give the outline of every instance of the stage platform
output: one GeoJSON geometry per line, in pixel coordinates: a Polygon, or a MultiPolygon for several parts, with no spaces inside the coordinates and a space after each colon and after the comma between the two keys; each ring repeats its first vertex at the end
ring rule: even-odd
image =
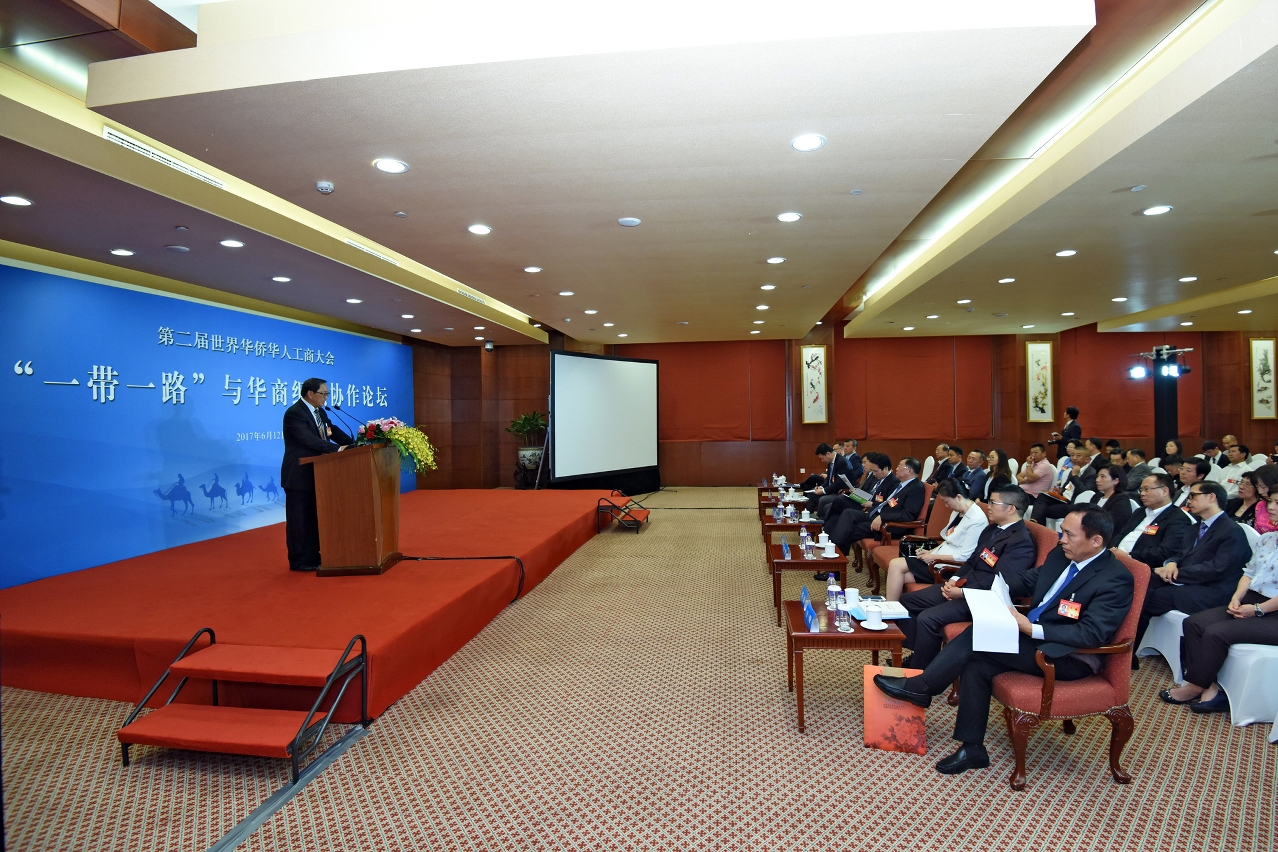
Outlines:
{"type": "MultiPolygon", "coordinates": [[[[335,656],[357,632],[369,640],[369,711],[378,716],[479,632],[515,597],[520,571],[515,561],[401,562],[383,575],[321,578],[288,570],[283,523],[49,578],[0,591],[0,623],[4,685],[39,691],[137,702],[199,628],[212,626],[220,643],[335,649],[335,656]]],[[[525,564],[524,595],[596,532],[596,504],[603,491],[454,490],[412,492],[402,495],[400,549],[408,556],[519,556],[525,564]]],[[[222,703],[289,708],[308,708],[313,691],[286,687],[245,687],[221,686],[222,703]]],[[[343,702],[336,718],[353,722],[358,716],[357,691],[343,702]]],[[[182,695],[206,701],[207,685],[192,684],[182,695]]]]}

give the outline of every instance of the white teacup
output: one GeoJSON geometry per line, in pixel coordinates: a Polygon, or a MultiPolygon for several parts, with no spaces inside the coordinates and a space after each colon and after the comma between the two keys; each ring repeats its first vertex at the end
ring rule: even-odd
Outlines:
{"type": "Polygon", "coordinates": [[[811,518],[809,510],[805,508],[801,513],[801,520],[810,522],[811,518]]]}
{"type": "Polygon", "coordinates": [[[827,546],[830,542],[829,535],[825,531],[821,531],[818,536],[817,543],[822,547],[827,546]]]}
{"type": "Polygon", "coordinates": [[[828,558],[836,558],[838,555],[836,545],[832,542],[827,542],[824,546],[823,557],[828,558]]]}
{"type": "Polygon", "coordinates": [[[877,604],[867,604],[864,609],[866,616],[865,620],[866,626],[872,629],[878,629],[883,625],[882,608],[877,604]]]}
{"type": "Polygon", "coordinates": [[[855,588],[847,588],[845,591],[845,595],[847,602],[850,607],[854,607],[859,606],[860,600],[859,589],[855,588]]]}

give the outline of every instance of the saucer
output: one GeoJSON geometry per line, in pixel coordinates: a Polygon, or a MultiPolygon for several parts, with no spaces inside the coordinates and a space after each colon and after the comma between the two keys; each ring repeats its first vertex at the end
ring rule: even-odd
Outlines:
{"type": "Polygon", "coordinates": [[[837,631],[841,633],[849,633],[853,632],[853,628],[849,627],[836,627],[837,631]]]}
{"type": "Polygon", "coordinates": [[[860,622],[859,626],[865,629],[877,631],[881,630],[885,630],[889,626],[887,622],[883,622],[877,627],[872,626],[867,622],[860,622]]]}
{"type": "Polygon", "coordinates": [[[831,555],[824,555],[823,553],[821,558],[830,559],[836,559],[840,557],[838,553],[831,555]]]}

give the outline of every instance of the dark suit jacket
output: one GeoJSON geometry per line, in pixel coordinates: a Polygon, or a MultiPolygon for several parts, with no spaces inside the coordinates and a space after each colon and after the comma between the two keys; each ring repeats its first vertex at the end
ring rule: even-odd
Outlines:
{"type": "Polygon", "coordinates": [[[1081,490],[1095,490],[1096,487],[1095,482],[1099,470],[1108,465],[1103,455],[1099,455],[1080,471],[1077,471],[1075,475],[1078,481],[1076,493],[1081,493],[1081,490]]]}
{"type": "MultiPolygon", "coordinates": [[[[1056,606],[1049,606],[1037,621],[1043,627],[1044,639],[1039,648],[1047,657],[1060,658],[1081,649],[1097,647],[1113,641],[1133,602],[1134,582],[1131,573],[1113,554],[1106,549],[1055,596],[1056,600],[1065,599],[1081,604],[1080,618],[1074,619],[1058,614],[1056,606]]],[[[1029,596],[1033,607],[1039,605],[1051,587],[1071,563],[1058,545],[1041,566],[1022,573],[1015,583],[1009,583],[1011,596],[1029,596]]]]}
{"type": "Polygon", "coordinates": [[[987,476],[985,469],[978,468],[969,470],[962,478],[966,485],[968,496],[973,500],[984,500],[984,486],[987,476]]]}
{"type": "Polygon", "coordinates": [[[1069,440],[1074,439],[1080,439],[1082,436],[1081,427],[1076,421],[1072,421],[1064,427],[1061,433],[1061,440],[1053,442],[1056,447],[1058,460],[1064,457],[1065,453],[1065,447],[1069,440]]]}
{"type": "Polygon", "coordinates": [[[1131,468],[1127,475],[1125,490],[1134,494],[1138,494],[1140,486],[1144,478],[1148,476],[1153,470],[1152,466],[1145,461],[1131,468]]]}
{"type": "Polygon", "coordinates": [[[938,483],[942,480],[950,477],[953,470],[953,465],[947,458],[938,464],[934,470],[932,476],[926,481],[934,483],[938,483]]]}
{"type": "Polygon", "coordinates": [[[314,491],[314,476],[313,465],[300,465],[298,459],[339,451],[339,445],[353,444],[353,439],[339,428],[331,423],[323,409],[317,409],[319,416],[331,434],[329,440],[321,437],[305,401],[299,400],[286,410],[283,420],[283,437],[285,448],[280,479],[281,485],[285,490],[314,491]]]}
{"type": "Polygon", "coordinates": [[[847,475],[854,485],[859,483],[865,473],[861,457],[856,452],[845,454],[843,457],[851,472],[847,475]]]}
{"type": "Polygon", "coordinates": [[[892,522],[915,521],[924,507],[925,491],[923,483],[916,477],[908,482],[895,497],[895,507],[890,502],[892,493],[900,481],[895,483],[891,489],[885,489],[880,492],[886,500],[876,509],[871,510],[870,517],[880,517],[884,523],[892,522]]]}
{"type": "MultiPolygon", "coordinates": [[[[1152,525],[1158,526],[1154,534],[1141,534],[1129,553],[1133,558],[1152,567],[1156,567],[1184,552],[1188,544],[1192,523],[1183,510],[1169,504],[1156,517],[1152,525]]],[[[1116,531],[1110,542],[1111,546],[1118,547],[1123,538],[1130,534],[1145,518],[1144,507],[1137,511],[1133,511],[1127,522],[1116,531]]]]}
{"type": "Polygon", "coordinates": [[[899,483],[894,474],[888,472],[867,487],[862,489],[872,495],[872,500],[865,506],[865,511],[870,511],[889,496],[896,488],[899,483]]]}
{"type": "Polygon", "coordinates": [[[1251,557],[1251,549],[1246,537],[1239,524],[1224,514],[1220,514],[1211,524],[1200,542],[1198,538],[1201,522],[1193,524],[1187,537],[1187,545],[1184,553],[1174,560],[1178,570],[1176,582],[1185,585],[1235,585],[1242,574],[1243,568],[1251,557]]]}
{"type": "Polygon", "coordinates": [[[847,487],[839,477],[840,474],[844,475],[855,484],[857,480],[852,474],[852,470],[848,462],[843,456],[836,454],[834,458],[825,470],[826,478],[823,487],[823,491],[828,494],[836,493],[841,490],[846,491],[847,487]]]}
{"type": "Polygon", "coordinates": [[[1032,568],[1037,561],[1037,547],[1024,521],[1018,521],[1004,530],[994,524],[990,524],[983,530],[971,555],[955,576],[966,580],[965,587],[977,589],[991,589],[995,576],[1001,574],[1009,586],[1025,571],[1032,568]],[[997,559],[992,567],[981,555],[988,548],[997,559]]]}
{"type": "MultiPolygon", "coordinates": [[[[1116,491],[1103,507],[1110,515],[1116,530],[1122,529],[1127,524],[1133,513],[1131,506],[1132,495],[1122,491],[1116,491]]],[[[1102,498],[1102,494],[1097,490],[1089,502],[1090,505],[1097,505],[1102,498]]],[[[1114,546],[1115,541],[1109,543],[1114,546]]]]}
{"type": "Polygon", "coordinates": [[[978,499],[988,502],[991,493],[995,490],[1013,484],[1011,478],[1005,475],[999,475],[989,480],[987,473],[987,478],[983,486],[981,494],[978,499]]]}

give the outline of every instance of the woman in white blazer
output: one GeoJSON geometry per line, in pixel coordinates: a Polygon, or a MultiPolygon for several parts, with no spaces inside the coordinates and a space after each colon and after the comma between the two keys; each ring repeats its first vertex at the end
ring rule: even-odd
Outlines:
{"type": "MultiPolygon", "coordinates": [[[[952,478],[939,482],[936,490],[938,502],[951,510],[949,522],[941,534],[942,542],[932,550],[921,550],[915,556],[894,558],[889,562],[885,597],[890,601],[900,600],[905,582],[934,582],[929,567],[939,557],[962,562],[970,557],[981,533],[988,524],[988,520],[982,508],[965,494],[960,483],[952,478]]],[[[933,506],[933,511],[939,511],[941,506],[933,506]]]]}

